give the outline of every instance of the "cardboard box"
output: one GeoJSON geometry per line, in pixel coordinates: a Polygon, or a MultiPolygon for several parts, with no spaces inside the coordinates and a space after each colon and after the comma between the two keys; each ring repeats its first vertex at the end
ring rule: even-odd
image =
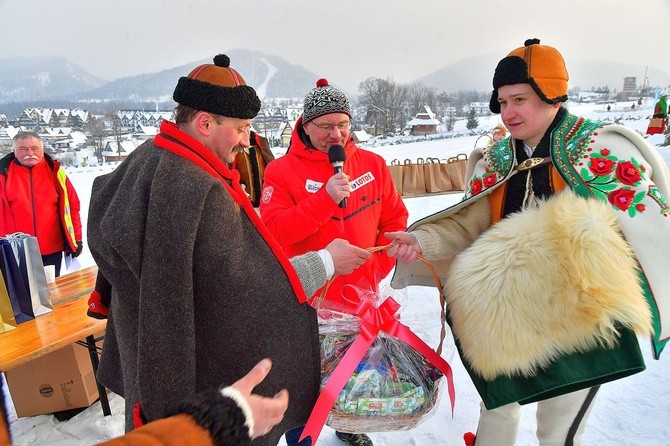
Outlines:
{"type": "Polygon", "coordinates": [[[74,344],[50,353],[5,373],[7,383],[15,408],[18,417],[32,416],[89,406],[98,399],[98,393],[89,353],[87,348],[78,344],[74,344]]]}

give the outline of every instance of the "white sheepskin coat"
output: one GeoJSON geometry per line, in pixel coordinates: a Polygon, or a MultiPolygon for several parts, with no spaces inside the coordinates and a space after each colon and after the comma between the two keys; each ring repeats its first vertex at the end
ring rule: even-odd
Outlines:
{"type": "Polygon", "coordinates": [[[648,335],[651,331],[651,314],[638,280],[637,263],[627,243],[619,231],[614,214],[607,203],[581,198],[567,190],[531,209],[509,216],[492,227],[467,249],[458,255],[452,265],[444,287],[454,333],[460,341],[464,355],[476,371],[489,380],[501,375],[530,375],[563,353],[589,350],[598,345],[614,346],[618,339],[617,323],[630,327],[639,335],[648,335]]]}

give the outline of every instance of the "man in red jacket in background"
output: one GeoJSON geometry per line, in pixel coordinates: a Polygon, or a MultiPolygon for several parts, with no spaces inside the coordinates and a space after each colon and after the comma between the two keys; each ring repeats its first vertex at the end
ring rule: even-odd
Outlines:
{"type": "MultiPolygon", "coordinates": [[[[328,84],[327,79],[320,79],[304,100],[303,114],[296,123],[287,154],[271,162],[266,168],[260,206],[261,218],[282,246],[289,257],[321,249],[336,238],[342,238],[361,248],[379,247],[391,242],[382,235],[393,228],[406,228],[408,212],[393,184],[390,173],[382,157],[357,147],[350,138],[351,112],[348,97],[338,89],[328,84]],[[342,172],[336,173],[327,153],[332,145],[341,145],[346,155],[342,172]],[[346,207],[339,206],[346,198],[346,207]]],[[[338,276],[330,285],[326,299],[356,309],[359,298],[348,291],[344,294],[343,285],[351,285],[359,289],[376,291],[380,281],[385,278],[394,266],[394,261],[382,250],[348,276],[338,276]]],[[[337,431],[337,437],[351,445],[370,446],[373,442],[364,434],[344,434],[337,431]]],[[[287,432],[287,446],[295,445],[302,428],[287,432]]]]}
{"type": "Polygon", "coordinates": [[[41,137],[35,131],[20,131],[13,138],[13,152],[0,159],[0,197],[2,214],[0,220],[0,236],[17,232],[23,232],[37,238],[44,265],[54,265],[56,278],[60,275],[63,251],[76,257],[82,252],[82,228],[80,216],[80,203],[76,192],[58,161],[45,154],[41,137]]]}

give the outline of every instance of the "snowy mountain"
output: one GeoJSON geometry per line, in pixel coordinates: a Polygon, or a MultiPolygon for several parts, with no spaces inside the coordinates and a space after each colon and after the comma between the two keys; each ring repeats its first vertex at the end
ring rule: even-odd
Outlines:
{"type": "MultiPolygon", "coordinates": [[[[185,75],[194,67],[203,63],[212,63],[211,59],[200,60],[163,71],[121,78],[108,82],[102,81],[63,59],[51,59],[47,60],[14,58],[0,61],[0,103],[23,102],[38,100],[55,100],[84,102],[159,103],[171,102],[172,94],[178,78],[185,75]]],[[[306,92],[314,86],[317,75],[299,66],[291,64],[279,57],[242,49],[235,49],[225,52],[231,59],[231,65],[244,76],[247,83],[257,89],[261,97],[282,98],[302,98],[306,92]]]]}
{"type": "MultiPolygon", "coordinates": [[[[649,86],[662,88],[670,85],[670,73],[655,68],[607,61],[587,60],[566,60],[570,78],[569,84],[571,88],[578,87],[583,90],[588,90],[594,87],[602,87],[607,86],[612,90],[622,91],[624,77],[636,77],[637,87],[642,87],[646,73],[649,86]]],[[[442,91],[451,92],[459,90],[489,91],[492,87],[491,82],[495,68],[500,59],[500,54],[489,54],[462,60],[456,63],[446,66],[435,72],[417,79],[417,81],[442,91]]]]}
{"type": "Polygon", "coordinates": [[[0,59],[0,103],[17,102],[39,100],[47,100],[62,97],[78,92],[89,91],[104,85],[106,81],[91,74],[64,58],[55,58],[18,58],[0,59]]]}
{"type": "MultiPolygon", "coordinates": [[[[90,74],[83,69],[63,58],[14,58],[0,60],[0,104],[19,106],[18,110],[25,106],[36,105],[44,106],[46,101],[56,102],[55,107],[65,107],[71,103],[73,107],[82,107],[81,103],[117,103],[120,108],[146,108],[146,104],[160,104],[172,109],[172,93],[178,77],[186,75],[193,67],[203,63],[212,63],[211,59],[197,60],[184,65],[161,71],[120,78],[107,82],[90,74]]],[[[303,98],[305,93],[314,87],[318,75],[298,65],[292,64],[280,57],[244,49],[233,49],[224,52],[231,58],[231,65],[243,75],[248,84],[256,88],[261,98],[303,98]]],[[[670,73],[649,67],[603,61],[576,61],[567,61],[570,68],[570,86],[585,90],[595,87],[607,86],[613,90],[622,90],[624,77],[636,77],[638,86],[642,86],[646,74],[651,87],[665,87],[670,85],[670,73]]],[[[489,91],[491,87],[491,78],[500,54],[489,54],[462,60],[415,80],[440,91],[452,92],[462,90],[489,91]]],[[[362,82],[367,76],[363,73],[358,73],[362,82]]],[[[357,92],[346,91],[353,98],[357,92]]]]}

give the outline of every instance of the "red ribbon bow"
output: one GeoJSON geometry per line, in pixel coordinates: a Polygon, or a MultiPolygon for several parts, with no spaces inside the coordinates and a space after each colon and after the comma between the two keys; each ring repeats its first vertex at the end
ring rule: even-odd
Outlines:
{"type": "Polygon", "coordinates": [[[455,393],[451,367],[445,360],[396,318],[396,314],[401,306],[389,296],[378,308],[365,301],[360,302],[355,312],[356,316],[361,319],[360,332],[339,363],[329,378],[317,401],[304,429],[299,441],[304,440],[307,436],[311,437],[313,446],[315,446],[329,413],[342,390],[380,331],[385,332],[404,341],[420,353],[432,364],[442,372],[447,381],[448,390],[453,415],[455,400],[455,393]]]}

